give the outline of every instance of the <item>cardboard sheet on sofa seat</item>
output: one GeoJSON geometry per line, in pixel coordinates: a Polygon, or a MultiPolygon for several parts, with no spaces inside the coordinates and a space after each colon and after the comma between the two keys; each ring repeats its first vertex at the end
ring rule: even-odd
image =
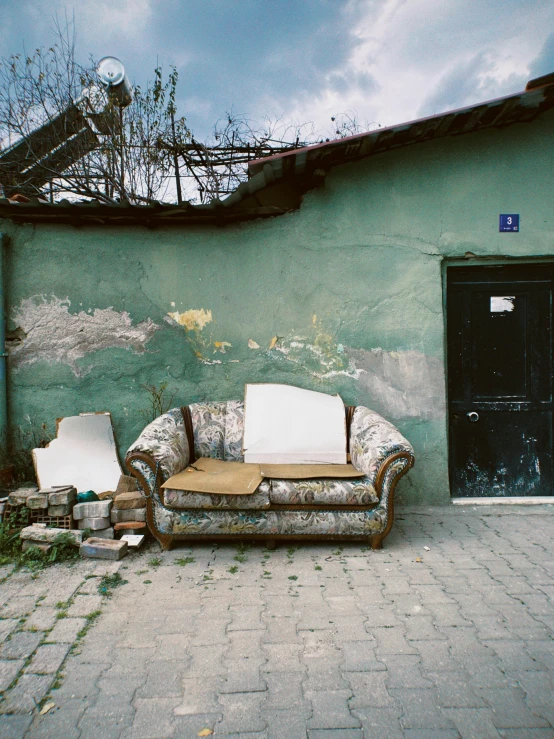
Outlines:
{"type": "Polygon", "coordinates": [[[359,471],[351,464],[317,464],[313,465],[301,464],[266,464],[264,463],[259,465],[263,477],[275,479],[296,479],[337,478],[339,479],[360,478],[364,476],[364,472],[359,471]]]}
{"type": "Polygon", "coordinates": [[[340,397],[282,384],[246,384],[245,395],[245,412],[243,446],[245,463],[290,464],[346,464],[346,430],[344,405],[340,397]]]}
{"type": "Polygon", "coordinates": [[[232,462],[209,458],[200,458],[192,465],[167,480],[161,487],[192,492],[226,495],[249,495],[254,493],[263,479],[259,464],[247,464],[240,462],[232,462]]]}

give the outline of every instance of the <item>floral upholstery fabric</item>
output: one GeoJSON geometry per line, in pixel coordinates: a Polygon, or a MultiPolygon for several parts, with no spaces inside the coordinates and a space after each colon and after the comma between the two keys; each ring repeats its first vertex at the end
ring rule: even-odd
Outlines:
{"type": "Polygon", "coordinates": [[[229,401],[225,402],[210,402],[191,404],[190,408],[194,430],[195,452],[197,457],[208,457],[230,461],[243,461],[242,446],[244,423],[244,404],[239,401],[229,401]]]}
{"type": "Polygon", "coordinates": [[[193,534],[202,535],[250,534],[268,536],[283,534],[295,535],[299,534],[329,536],[338,535],[354,537],[362,537],[382,532],[386,524],[386,511],[380,507],[370,511],[294,511],[290,510],[272,511],[219,510],[201,511],[173,511],[156,504],[154,511],[156,526],[161,533],[177,535],[193,534]]]}
{"type": "Polygon", "coordinates": [[[270,506],[270,482],[264,479],[252,495],[215,495],[164,488],[163,493],[165,505],[172,508],[183,509],[235,509],[262,510],[270,506]]]}
{"type": "Polygon", "coordinates": [[[180,409],[176,408],[159,417],[145,428],[137,440],[130,448],[127,454],[135,452],[142,452],[150,455],[159,463],[164,476],[164,480],[179,472],[189,464],[189,448],[182,414],[180,409]]]}
{"type": "Polygon", "coordinates": [[[350,446],[351,460],[353,465],[356,469],[364,472],[370,482],[374,484],[380,465],[387,456],[399,452],[407,452],[413,456],[413,448],[393,424],[387,421],[378,414],[363,406],[358,406],[355,411],[351,422],[350,446]]]}
{"type": "Polygon", "coordinates": [[[353,479],[313,479],[301,480],[271,479],[270,502],[275,504],[319,505],[369,505],[377,503],[379,499],[375,490],[368,477],[353,479]]]}

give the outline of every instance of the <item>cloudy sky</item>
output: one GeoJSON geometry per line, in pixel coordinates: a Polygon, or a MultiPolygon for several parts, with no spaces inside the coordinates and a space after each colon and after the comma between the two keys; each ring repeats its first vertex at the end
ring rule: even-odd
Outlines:
{"type": "Polygon", "coordinates": [[[230,109],[254,119],[282,116],[297,122],[313,121],[319,132],[332,132],[331,116],[346,113],[371,126],[393,124],[522,90],[528,79],[554,71],[554,2],[550,0],[78,0],[0,0],[0,56],[51,43],[54,16],[74,16],[80,57],[115,55],[123,60],[131,78],[143,84],[158,63],[179,68],[179,114],[184,114],[197,137],[206,136],[214,121],[230,109]]]}

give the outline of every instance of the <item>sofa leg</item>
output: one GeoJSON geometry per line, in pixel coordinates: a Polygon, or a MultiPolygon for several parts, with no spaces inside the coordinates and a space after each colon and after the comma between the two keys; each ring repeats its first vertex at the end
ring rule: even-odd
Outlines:
{"type": "Polygon", "coordinates": [[[266,544],[266,549],[271,550],[275,550],[277,545],[277,543],[275,539],[268,538],[270,539],[266,539],[265,546],[266,544]]]}
{"type": "Polygon", "coordinates": [[[378,535],[377,536],[371,537],[369,541],[369,544],[372,550],[377,550],[382,549],[383,544],[382,541],[382,537],[378,535]]]}
{"type": "Polygon", "coordinates": [[[162,551],[170,551],[172,547],[173,543],[173,536],[162,535],[156,537],[161,547],[162,551]]]}

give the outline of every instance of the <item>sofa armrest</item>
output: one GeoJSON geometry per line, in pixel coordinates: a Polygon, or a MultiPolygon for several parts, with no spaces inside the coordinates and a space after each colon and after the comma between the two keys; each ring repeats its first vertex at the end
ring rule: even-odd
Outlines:
{"type": "Polygon", "coordinates": [[[352,419],[350,433],[350,453],[353,466],[367,475],[380,495],[387,465],[393,455],[400,455],[408,460],[409,467],[413,466],[414,456],[413,448],[394,425],[375,412],[363,406],[357,406],[352,419]]]}
{"type": "Polygon", "coordinates": [[[140,460],[150,466],[154,470],[158,468],[162,477],[162,482],[183,469],[188,465],[190,456],[187,436],[181,410],[177,408],[169,411],[156,419],[145,428],[139,437],[129,449],[126,456],[126,466],[134,459],[140,460]]]}

